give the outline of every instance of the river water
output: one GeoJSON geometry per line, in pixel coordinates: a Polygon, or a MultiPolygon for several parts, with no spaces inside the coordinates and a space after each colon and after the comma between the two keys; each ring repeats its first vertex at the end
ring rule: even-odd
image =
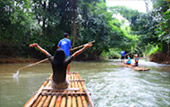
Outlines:
{"type": "MultiPolygon", "coordinates": [[[[79,72],[82,78],[86,80],[85,84],[88,90],[88,91],[92,93],[92,99],[94,103],[95,107],[170,107],[170,65],[159,64],[143,60],[140,60],[140,65],[150,68],[152,70],[143,72],[135,71],[129,68],[125,67],[119,66],[119,60],[111,60],[103,62],[71,62],[71,72],[79,72]]],[[[15,73],[17,69],[24,66],[29,63],[25,63],[23,64],[0,64],[0,107],[22,107],[33,94],[42,84],[45,80],[52,72],[51,65],[48,63],[44,63],[25,69],[20,71],[18,78],[13,78],[13,74],[15,73]]]]}

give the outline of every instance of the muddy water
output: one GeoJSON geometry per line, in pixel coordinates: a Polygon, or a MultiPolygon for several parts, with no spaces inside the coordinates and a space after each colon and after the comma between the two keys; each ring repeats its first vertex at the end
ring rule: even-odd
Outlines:
{"type": "MultiPolygon", "coordinates": [[[[71,72],[79,72],[82,78],[86,80],[85,83],[88,91],[92,93],[92,98],[94,102],[95,107],[114,107],[112,106],[119,107],[170,107],[170,65],[163,65],[150,62],[146,61],[140,61],[140,65],[150,68],[151,70],[147,72],[138,72],[126,67],[119,66],[119,60],[110,60],[106,62],[71,62],[71,72]]],[[[22,67],[28,64],[0,64],[0,107],[22,107],[32,95],[41,85],[44,81],[52,72],[51,65],[48,63],[44,63],[26,69],[21,71],[18,78],[13,78],[13,75],[19,67],[22,67]]]]}

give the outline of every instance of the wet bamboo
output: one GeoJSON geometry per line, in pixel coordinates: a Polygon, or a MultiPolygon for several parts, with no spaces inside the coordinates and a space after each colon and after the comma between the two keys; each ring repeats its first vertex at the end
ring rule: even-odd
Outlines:
{"type": "Polygon", "coordinates": [[[41,100],[37,106],[38,107],[42,107],[42,106],[44,103],[47,97],[48,96],[43,96],[41,100]]]}
{"type": "MultiPolygon", "coordinates": [[[[77,101],[78,107],[82,107],[82,103],[81,98],[80,96],[82,95],[78,96],[77,97],[77,101]]],[[[78,84],[78,88],[80,88],[80,93],[82,89],[81,88],[80,84],[78,84]]],[[[77,77],[77,74],[76,75],[77,77]]]]}
{"type": "MultiPolygon", "coordinates": [[[[73,96],[72,101],[73,107],[77,107],[77,105],[76,101],[77,95],[75,96],[73,96]]],[[[76,81],[74,81],[74,84],[75,88],[79,88],[76,81]]],[[[77,74],[72,74],[74,75],[74,79],[77,80],[76,75],[77,74]]],[[[75,91],[76,93],[78,92],[76,91],[75,91]]]]}
{"type": "Polygon", "coordinates": [[[85,96],[82,95],[81,97],[82,99],[83,107],[88,107],[87,102],[85,96]]]}
{"type": "Polygon", "coordinates": [[[58,96],[55,107],[60,107],[61,102],[62,100],[62,96],[60,96],[62,95],[58,96]]]}
{"type": "MultiPolygon", "coordinates": [[[[83,107],[88,107],[87,102],[84,96],[85,95],[81,95],[81,98],[83,107]]],[[[83,87],[84,86],[80,85],[80,88],[83,89],[83,87]]],[[[81,89],[81,91],[82,91],[82,90],[81,89]]]]}
{"type": "MultiPolygon", "coordinates": [[[[71,107],[71,96],[67,96],[67,107],[71,107]]],[[[71,73],[69,80],[73,80],[73,77],[71,73]]],[[[72,81],[68,87],[69,88],[71,88],[73,84],[72,81]]]]}
{"type": "Polygon", "coordinates": [[[94,105],[90,95],[89,94],[87,90],[84,90],[85,94],[86,93],[89,103],[90,107],[94,107],[94,105]]]}
{"type": "MultiPolygon", "coordinates": [[[[83,89],[87,90],[87,89],[84,84],[84,82],[80,82],[82,86],[83,89]]],[[[81,80],[80,74],[78,74],[78,78],[81,80]]]]}
{"type": "Polygon", "coordinates": [[[38,91],[30,101],[26,106],[26,107],[30,107],[39,96],[41,93],[44,87],[45,86],[41,86],[41,87],[38,91]]]}
{"type": "Polygon", "coordinates": [[[71,107],[71,96],[67,96],[67,107],[71,107]]]}
{"type": "Polygon", "coordinates": [[[77,96],[77,101],[78,107],[82,107],[82,102],[80,96],[77,96]]]}
{"type": "MultiPolygon", "coordinates": [[[[72,102],[71,100],[72,106],[73,107],[77,107],[76,98],[76,96],[74,95],[72,95],[72,100],[71,98],[72,102]]],[[[75,88],[79,88],[75,86],[75,81],[71,83],[73,84],[72,87],[75,88]]],[[[73,75],[73,80],[75,80],[75,74],[71,74],[73,75]]],[[[76,92],[78,91],[71,91],[75,93],[76,92]]]]}
{"type": "MultiPolygon", "coordinates": [[[[66,105],[66,96],[63,96],[62,98],[60,107],[65,107],[66,105]]],[[[68,75],[66,76],[67,80],[70,80],[70,75],[68,75]]],[[[64,91],[65,94],[67,91],[64,91]]],[[[69,86],[70,86],[70,85],[69,84],[69,86]]]]}
{"type": "Polygon", "coordinates": [[[73,96],[72,99],[72,107],[77,107],[76,96],[73,96]]]}
{"type": "Polygon", "coordinates": [[[51,81],[49,81],[47,85],[46,86],[46,87],[50,87],[51,83],[51,81]]]}
{"type": "MultiPolygon", "coordinates": [[[[88,107],[88,106],[85,96],[81,96],[82,102],[84,107],[88,107]]],[[[84,82],[80,82],[79,86],[82,88],[80,89],[86,89],[84,82]]],[[[81,78],[79,74],[77,74],[77,78],[81,80],[81,78]]],[[[84,90],[80,90],[82,91],[84,90]]],[[[90,101],[89,103],[91,103],[90,101]]]]}
{"type": "Polygon", "coordinates": [[[60,107],[65,107],[66,103],[66,97],[64,95],[62,98],[60,107]]]}
{"type": "Polygon", "coordinates": [[[48,96],[43,105],[43,107],[48,107],[49,104],[52,96],[48,96]]]}
{"type": "Polygon", "coordinates": [[[33,107],[37,107],[38,104],[42,98],[42,96],[41,94],[32,106],[33,107]]]}
{"type": "Polygon", "coordinates": [[[49,105],[49,107],[54,107],[56,100],[57,96],[53,96],[49,105]]]}

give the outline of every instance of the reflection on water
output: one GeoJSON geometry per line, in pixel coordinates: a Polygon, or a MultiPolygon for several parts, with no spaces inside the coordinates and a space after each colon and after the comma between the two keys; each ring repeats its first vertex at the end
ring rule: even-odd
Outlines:
{"type": "MultiPolygon", "coordinates": [[[[107,62],[73,62],[71,65],[71,72],[79,72],[81,76],[85,81],[87,89],[92,93],[92,98],[96,107],[114,107],[112,106],[121,107],[162,107],[162,106],[166,107],[170,106],[170,66],[143,61],[140,62],[141,66],[146,66],[152,70],[145,72],[137,72],[129,68],[119,66],[118,61],[111,60],[107,62]]],[[[32,93],[38,89],[44,81],[52,72],[51,65],[48,63],[44,63],[39,65],[28,68],[20,71],[18,78],[13,78],[13,74],[16,73],[17,69],[28,64],[1,64],[0,67],[0,107],[11,107],[12,104],[15,107],[19,107],[23,106],[32,95],[32,93]]]]}

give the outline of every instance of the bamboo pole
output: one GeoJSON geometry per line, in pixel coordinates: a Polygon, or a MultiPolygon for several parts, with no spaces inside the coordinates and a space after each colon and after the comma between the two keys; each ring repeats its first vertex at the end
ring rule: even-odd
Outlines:
{"type": "Polygon", "coordinates": [[[51,96],[48,96],[43,105],[43,107],[48,107],[49,104],[51,99],[51,96]]]}
{"type": "MultiPolygon", "coordinates": [[[[67,102],[66,106],[69,107],[71,107],[71,96],[67,96],[67,102]]],[[[74,84],[73,83],[69,83],[71,84],[67,87],[70,88],[72,88],[70,87],[74,84]]],[[[73,78],[71,74],[69,80],[72,80],[73,78]]]]}
{"type": "Polygon", "coordinates": [[[78,107],[82,107],[82,102],[80,96],[77,96],[77,101],[78,107]]]}
{"type": "Polygon", "coordinates": [[[51,83],[51,81],[49,81],[47,85],[46,86],[46,87],[50,87],[51,83]]]}
{"type": "Polygon", "coordinates": [[[71,96],[67,96],[67,107],[71,107],[71,96]]]}
{"type": "Polygon", "coordinates": [[[58,96],[55,107],[60,107],[61,102],[62,100],[62,96],[60,96],[62,95],[58,96]]]}
{"type": "Polygon", "coordinates": [[[82,95],[81,97],[82,99],[83,107],[88,107],[87,102],[85,96],[82,95]]]}
{"type": "MultiPolygon", "coordinates": [[[[87,89],[82,81],[81,83],[80,81],[81,85],[81,90],[83,87],[83,89],[87,96],[90,107],[94,107],[93,101],[92,100],[88,92],[87,93],[87,89]]],[[[84,106],[87,106],[87,104],[84,96],[83,95],[82,99],[84,106]]],[[[81,79],[80,74],[78,74],[78,78],[81,79]]]]}
{"type": "Polygon", "coordinates": [[[51,101],[49,105],[49,107],[54,107],[57,96],[53,96],[51,101]]]}
{"type": "Polygon", "coordinates": [[[72,99],[72,107],[77,107],[76,96],[73,96],[72,99]]]}
{"type": "MultiPolygon", "coordinates": [[[[80,48],[84,46],[85,44],[78,46],[70,50],[72,50],[73,51],[80,48]]],[[[86,43],[87,44],[96,42],[95,41],[94,39],[93,41],[86,43]]]]}
{"type": "Polygon", "coordinates": [[[59,107],[65,107],[66,103],[66,98],[67,97],[63,96],[61,102],[61,106],[59,107]]]}
{"type": "Polygon", "coordinates": [[[42,106],[44,103],[47,97],[48,96],[43,96],[41,100],[37,106],[38,107],[42,107],[42,106]]]}
{"type": "MultiPolygon", "coordinates": [[[[85,95],[81,95],[81,98],[83,107],[88,107],[87,102],[84,96],[85,95]]],[[[83,85],[80,84],[80,88],[83,89],[83,85]]],[[[83,92],[82,89],[81,91],[83,92]]],[[[81,79],[80,77],[79,79],[81,79]]],[[[77,75],[78,75],[78,74],[77,73],[77,75]]]]}
{"type": "Polygon", "coordinates": [[[87,90],[84,90],[85,94],[86,93],[89,103],[90,107],[94,107],[93,101],[92,100],[87,90]]]}
{"type": "MultiPolygon", "coordinates": [[[[72,95],[72,100],[71,98],[72,102],[71,100],[72,106],[73,107],[77,107],[76,99],[76,95],[72,95]]],[[[79,88],[75,86],[75,82],[76,81],[72,82],[72,87],[75,88],[79,88]]],[[[71,74],[73,75],[73,79],[71,80],[75,80],[75,74],[71,74]]],[[[78,91],[71,91],[75,93],[78,91]]]]}
{"type": "Polygon", "coordinates": [[[27,65],[18,69],[17,71],[19,71],[26,68],[33,66],[46,61],[49,59],[47,58],[42,60],[41,60],[32,64],[27,65]]]}
{"type": "Polygon", "coordinates": [[[37,107],[38,104],[42,98],[42,95],[40,95],[33,105],[32,107],[37,107]]]}
{"type": "Polygon", "coordinates": [[[41,94],[42,90],[44,87],[43,85],[41,88],[37,93],[26,106],[26,107],[30,107],[39,96],[41,94]]]}

